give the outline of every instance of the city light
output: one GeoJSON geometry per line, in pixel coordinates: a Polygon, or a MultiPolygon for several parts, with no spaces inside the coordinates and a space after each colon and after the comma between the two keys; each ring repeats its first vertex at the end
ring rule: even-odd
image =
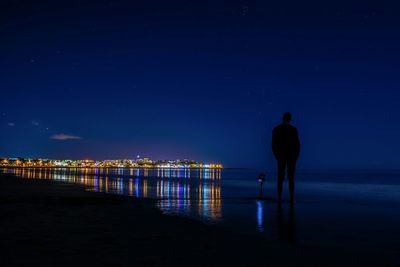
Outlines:
{"type": "Polygon", "coordinates": [[[54,159],[42,159],[20,158],[8,158],[0,159],[0,167],[27,167],[31,168],[38,167],[42,168],[45,167],[50,168],[54,167],[75,168],[140,168],[149,169],[153,168],[168,169],[222,169],[223,165],[219,163],[206,163],[190,160],[152,160],[149,158],[141,158],[137,157],[136,159],[101,160],[92,160],[88,159],[82,160],[72,160],[66,159],[62,160],[54,159]]]}

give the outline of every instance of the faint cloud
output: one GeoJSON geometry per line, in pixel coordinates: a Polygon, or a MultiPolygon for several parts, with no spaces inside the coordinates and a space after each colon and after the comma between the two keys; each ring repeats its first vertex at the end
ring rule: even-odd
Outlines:
{"type": "Polygon", "coordinates": [[[50,139],[54,140],[58,140],[62,141],[67,140],[73,140],[82,139],[81,137],[72,135],[69,135],[61,133],[59,134],[57,134],[50,136],[50,139]]]}
{"type": "Polygon", "coordinates": [[[39,126],[39,122],[35,121],[31,121],[31,124],[35,126],[39,126]]]}
{"type": "Polygon", "coordinates": [[[249,7],[244,5],[244,6],[241,7],[241,14],[242,16],[246,16],[248,13],[249,7]]]}
{"type": "Polygon", "coordinates": [[[16,124],[12,122],[9,122],[7,125],[11,127],[17,126],[16,125],[16,124]]]}

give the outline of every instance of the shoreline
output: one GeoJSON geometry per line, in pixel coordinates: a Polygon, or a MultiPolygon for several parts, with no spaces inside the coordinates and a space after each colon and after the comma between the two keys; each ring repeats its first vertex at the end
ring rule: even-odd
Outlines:
{"type": "Polygon", "coordinates": [[[0,166],[0,168],[4,168],[31,169],[149,169],[153,170],[160,169],[181,169],[200,170],[202,169],[213,170],[235,169],[233,168],[222,168],[200,167],[102,167],[96,166],[98,167],[90,166],[78,166],[74,167],[70,166],[0,166]]]}
{"type": "MultiPolygon", "coordinates": [[[[0,174],[0,209],[2,216],[0,221],[2,262],[5,266],[38,265],[115,265],[162,266],[177,265],[212,266],[228,265],[239,266],[316,266],[320,265],[337,266],[349,265],[360,266],[366,263],[375,264],[358,253],[341,250],[329,251],[317,248],[308,248],[276,242],[268,242],[261,237],[236,233],[214,225],[207,225],[193,219],[162,214],[155,206],[156,200],[146,199],[135,199],[130,197],[89,191],[83,186],[48,180],[29,180],[6,174],[0,174]]],[[[376,263],[380,262],[378,257],[376,263]]]]}

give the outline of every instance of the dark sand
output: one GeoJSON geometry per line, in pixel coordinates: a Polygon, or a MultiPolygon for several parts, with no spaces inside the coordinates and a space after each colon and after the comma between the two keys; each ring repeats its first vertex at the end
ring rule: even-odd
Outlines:
{"type": "Polygon", "coordinates": [[[217,266],[359,266],[368,266],[389,265],[378,257],[352,251],[328,251],[316,248],[301,247],[275,242],[268,242],[258,237],[234,233],[190,219],[164,215],[154,206],[154,201],[137,199],[100,193],[88,192],[82,187],[45,180],[30,180],[17,178],[12,176],[0,175],[0,266],[46,266],[50,265],[65,266],[73,265],[150,266],[217,266]]]}

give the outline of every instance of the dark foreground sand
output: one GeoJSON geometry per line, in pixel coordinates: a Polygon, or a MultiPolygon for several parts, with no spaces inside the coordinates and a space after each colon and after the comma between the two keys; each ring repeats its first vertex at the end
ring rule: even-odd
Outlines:
{"type": "Polygon", "coordinates": [[[46,266],[50,265],[63,266],[92,266],[96,265],[105,266],[218,266],[364,266],[390,265],[382,259],[349,251],[328,251],[316,248],[297,247],[273,242],[268,242],[260,238],[232,233],[215,226],[211,226],[189,219],[164,215],[153,206],[154,201],[132,199],[132,198],[88,192],[83,188],[75,185],[58,183],[53,181],[20,179],[12,176],[0,175],[0,266],[46,266]]]}

